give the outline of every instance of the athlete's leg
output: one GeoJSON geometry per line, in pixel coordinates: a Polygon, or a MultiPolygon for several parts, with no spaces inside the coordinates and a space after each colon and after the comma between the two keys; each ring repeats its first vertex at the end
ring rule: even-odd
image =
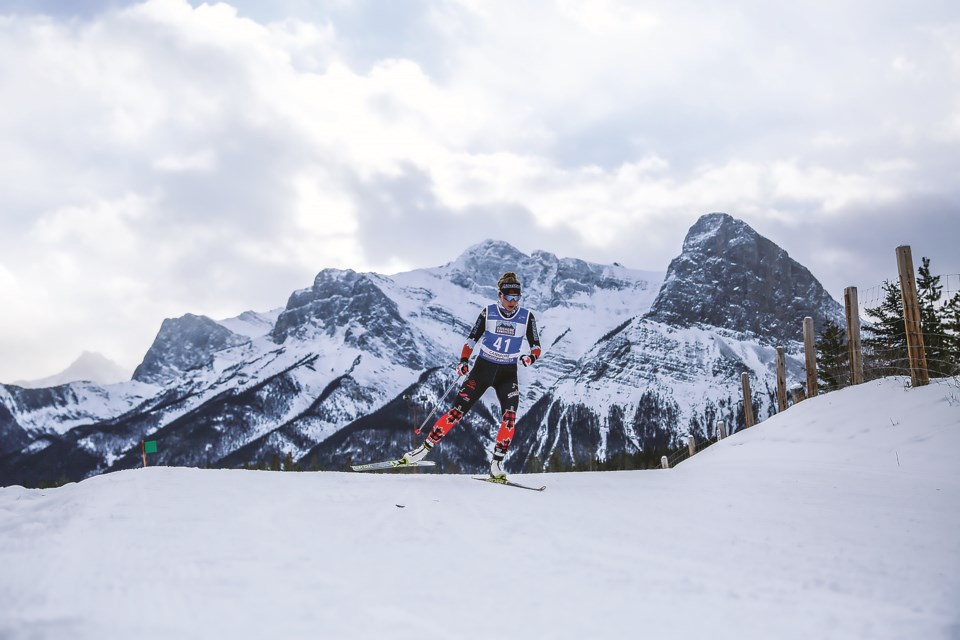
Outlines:
{"type": "Polygon", "coordinates": [[[519,405],[519,389],[515,367],[502,366],[496,382],[495,387],[502,412],[502,421],[497,435],[494,453],[494,460],[502,460],[505,456],[515,434],[516,411],[519,405]]]}
{"type": "Polygon", "coordinates": [[[493,379],[493,373],[490,369],[497,366],[478,357],[468,378],[460,388],[452,408],[435,422],[427,438],[430,447],[434,446],[457,424],[489,387],[493,379]]]}

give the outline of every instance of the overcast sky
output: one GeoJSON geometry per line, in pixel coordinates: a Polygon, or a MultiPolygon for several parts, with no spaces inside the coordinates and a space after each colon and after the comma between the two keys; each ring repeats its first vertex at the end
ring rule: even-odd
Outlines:
{"type": "Polygon", "coordinates": [[[4,0],[0,10],[0,381],[36,378],[62,370],[84,350],[98,351],[130,369],[140,362],[164,318],[193,313],[219,318],[280,307],[326,266],[387,273],[443,265],[485,238],[506,240],[521,250],[664,271],[690,226],[705,212],[723,211],[745,221],[808,267],[839,301],[845,286],[867,288],[896,277],[895,247],[910,243],[916,262],[928,255],[936,274],[960,274],[960,9],[955,0],[768,2],[436,0],[243,0],[213,5],[183,0],[4,0]]]}

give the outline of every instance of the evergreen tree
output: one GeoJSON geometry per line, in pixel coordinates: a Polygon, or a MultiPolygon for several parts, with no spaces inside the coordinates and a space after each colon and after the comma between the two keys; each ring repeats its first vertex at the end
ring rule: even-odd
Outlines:
{"type": "Polygon", "coordinates": [[[271,471],[281,471],[281,461],[279,455],[275,453],[271,456],[268,468],[271,471]]]}
{"type": "MultiPolygon", "coordinates": [[[[960,374],[960,293],[946,303],[942,303],[943,291],[939,276],[931,275],[929,258],[924,257],[918,270],[917,289],[925,353],[929,372],[933,378],[960,374]]],[[[900,287],[886,280],[883,285],[884,298],[879,306],[866,309],[867,314],[877,319],[875,323],[866,327],[867,337],[863,340],[864,350],[865,376],[869,379],[893,375],[904,375],[909,372],[909,363],[900,287]]]]}
{"type": "Polygon", "coordinates": [[[830,320],[826,320],[820,335],[816,343],[817,357],[818,386],[825,392],[836,390],[849,384],[849,356],[847,351],[845,330],[836,323],[830,320]]]}
{"type": "Polygon", "coordinates": [[[565,462],[558,446],[552,452],[548,460],[544,470],[553,473],[566,471],[567,466],[565,462]]]}
{"type": "Polygon", "coordinates": [[[536,455],[532,455],[527,458],[524,467],[524,473],[542,473],[545,469],[543,459],[536,455]]]}
{"type": "Polygon", "coordinates": [[[633,419],[633,429],[642,450],[651,453],[669,450],[670,443],[673,435],[668,426],[676,423],[679,413],[679,408],[673,400],[665,401],[656,392],[646,391],[639,399],[633,419]]]}
{"type": "Polygon", "coordinates": [[[952,363],[952,369],[953,375],[960,375],[960,291],[946,303],[942,309],[943,325],[945,331],[948,353],[952,363]]]}
{"type": "Polygon", "coordinates": [[[884,297],[880,305],[866,309],[866,313],[877,320],[865,327],[866,338],[862,339],[864,363],[864,374],[866,379],[874,379],[887,376],[902,375],[909,371],[909,365],[901,293],[899,286],[885,280],[882,286],[884,297]]]}
{"type": "Polygon", "coordinates": [[[923,257],[918,273],[917,286],[925,355],[927,360],[928,369],[931,377],[942,377],[955,374],[956,364],[956,356],[951,348],[953,340],[947,335],[944,321],[948,321],[948,310],[945,305],[940,304],[943,288],[940,282],[940,276],[933,276],[930,272],[930,258],[923,257]]]}

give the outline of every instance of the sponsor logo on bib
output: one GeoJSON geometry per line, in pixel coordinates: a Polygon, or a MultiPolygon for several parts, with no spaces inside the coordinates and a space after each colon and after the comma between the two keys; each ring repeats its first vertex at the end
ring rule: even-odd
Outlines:
{"type": "Polygon", "coordinates": [[[506,322],[498,321],[494,332],[498,335],[515,336],[516,334],[516,327],[515,323],[506,322]]]}

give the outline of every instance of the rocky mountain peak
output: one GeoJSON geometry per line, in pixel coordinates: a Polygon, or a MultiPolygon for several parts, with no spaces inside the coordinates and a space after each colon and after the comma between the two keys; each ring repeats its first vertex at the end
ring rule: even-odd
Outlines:
{"type": "Polygon", "coordinates": [[[488,296],[495,296],[497,279],[506,271],[515,271],[524,280],[523,266],[530,261],[530,257],[524,254],[507,242],[494,240],[485,240],[484,242],[471,246],[456,260],[450,264],[450,280],[455,284],[469,290],[483,293],[488,296]]]}
{"type": "Polygon", "coordinates": [[[370,275],[349,270],[325,269],[316,276],[312,287],[293,292],[285,309],[280,313],[271,335],[274,341],[282,343],[291,338],[305,340],[317,333],[331,336],[340,331],[344,331],[343,340],[345,345],[357,348],[362,352],[419,367],[423,365],[423,355],[415,333],[403,318],[395,302],[388,297],[370,275]]]}
{"type": "Polygon", "coordinates": [[[807,316],[813,317],[818,331],[825,319],[842,318],[842,310],[807,269],[788,256],[786,251],[758,233],[744,222],[724,213],[711,213],[703,216],[691,227],[683,243],[682,253],[671,262],[663,285],[648,315],[652,320],[680,326],[705,325],[751,334],[776,342],[802,339],[802,319],[807,316]]]}
{"type": "Polygon", "coordinates": [[[489,239],[468,248],[458,260],[474,266],[505,261],[520,261],[528,257],[507,241],[489,239]]]}
{"type": "Polygon", "coordinates": [[[458,285],[491,298],[496,298],[496,281],[506,271],[516,272],[524,286],[524,301],[527,306],[540,310],[567,305],[581,294],[585,295],[596,290],[623,291],[647,288],[648,284],[645,280],[638,280],[639,272],[630,273],[622,267],[597,264],[574,258],[560,258],[553,253],[537,250],[528,256],[506,242],[494,240],[487,240],[471,247],[448,267],[447,279],[458,285]]]}
{"type": "Polygon", "coordinates": [[[210,318],[191,314],[186,314],[180,318],[164,320],[156,337],[141,363],[134,372],[133,379],[141,382],[154,383],[164,383],[175,379],[184,372],[204,365],[210,362],[215,352],[245,343],[250,339],[236,334],[210,318]]]}
{"type": "Polygon", "coordinates": [[[716,246],[716,242],[724,242],[734,237],[743,238],[753,240],[760,236],[750,226],[726,213],[716,212],[702,215],[689,230],[684,239],[682,253],[701,251],[712,245],[716,246]]]}
{"type": "Polygon", "coordinates": [[[285,308],[278,317],[272,335],[276,342],[282,343],[292,335],[305,336],[312,328],[330,334],[339,326],[348,326],[355,321],[364,321],[376,308],[395,312],[395,306],[367,275],[350,270],[323,269],[315,278],[312,287],[296,291],[291,295],[285,308]]]}

